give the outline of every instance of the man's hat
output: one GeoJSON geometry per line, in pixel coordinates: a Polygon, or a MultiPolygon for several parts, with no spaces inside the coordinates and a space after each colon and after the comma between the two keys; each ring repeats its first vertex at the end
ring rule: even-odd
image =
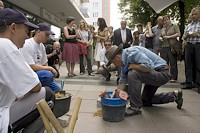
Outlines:
{"type": "Polygon", "coordinates": [[[44,31],[48,33],[50,35],[55,35],[55,33],[51,31],[51,30],[50,26],[44,23],[40,23],[36,25],[40,28],[37,28],[41,31],[44,31]]]}
{"type": "Polygon", "coordinates": [[[20,13],[20,11],[8,8],[4,8],[6,9],[1,9],[0,12],[0,26],[2,26],[9,25],[13,23],[18,24],[24,24],[30,27],[28,28],[31,30],[38,28],[38,26],[30,22],[29,21],[21,11],[20,13]]]}
{"type": "Polygon", "coordinates": [[[107,66],[109,66],[111,64],[111,60],[117,55],[119,51],[123,49],[123,44],[120,44],[118,47],[115,45],[107,50],[105,54],[105,55],[109,62],[108,62],[107,66]]]}

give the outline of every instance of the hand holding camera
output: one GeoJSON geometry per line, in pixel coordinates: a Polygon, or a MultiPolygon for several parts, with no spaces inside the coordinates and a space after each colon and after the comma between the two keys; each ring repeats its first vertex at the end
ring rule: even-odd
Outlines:
{"type": "Polygon", "coordinates": [[[58,53],[56,51],[58,50],[53,50],[52,52],[52,56],[56,55],[58,53]]]}
{"type": "Polygon", "coordinates": [[[56,52],[57,55],[61,54],[61,50],[59,49],[57,49],[56,52]]]}
{"type": "Polygon", "coordinates": [[[60,49],[55,49],[54,51],[53,49],[52,56],[53,56],[57,54],[58,55],[62,54],[61,53],[60,49]]]}

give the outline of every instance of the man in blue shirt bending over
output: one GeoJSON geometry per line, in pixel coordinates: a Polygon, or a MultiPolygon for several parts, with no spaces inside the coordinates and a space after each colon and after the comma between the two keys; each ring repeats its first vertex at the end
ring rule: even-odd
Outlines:
{"type": "Polygon", "coordinates": [[[162,92],[164,93],[157,94],[156,92],[158,88],[162,85],[166,84],[169,80],[170,79],[169,68],[167,65],[166,61],[154,53],[147,49],[139,46],[134,46],[123,50],[123,43],[118,46],[114,46],[106,51],[106,56],[109,61],[110,62],[107,64],[114,63],[115,66],[122,66],[122,74],[120,80],[120,82],[117,88],[117,89],[124,90],[126,86],[127,83],[128,85],[128,90],[130,103],[130,107],[126,109],[125,116],[130,116],[134,115],[141,114],[140,108],[143,106],[152,106],[152,104],[162,104],[172,102],[176,102],[177,104],[177,108],[180,110],[183,104],[182,91],[162,92]],[[145,83],[144,88],[142,93],[141,95],[142,83],[145,83]]]}

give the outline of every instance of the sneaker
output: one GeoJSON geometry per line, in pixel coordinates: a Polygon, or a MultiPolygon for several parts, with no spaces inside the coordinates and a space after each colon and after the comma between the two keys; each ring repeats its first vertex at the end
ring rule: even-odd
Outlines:
{"type": "Polygon", "coordinates": [[[105,81],[110,81],[111,74],[109,72],[109,75],[106,79],[105,81]]]}
{"type": "Polygon", "coordinates": [[[176,83],[178,81],[174,79],[171,79],[170,82],[172,83],[176,83]]]}
{"type": "Polygon", "coordinates": [[[87,75],[91,76],[95,76],[95,74],[94,73],[90,73],[87,75]]]}
{"type": "Polygon", "coordinates": [[[84,72],[81,72],[80,75],[84,75],[84,72]]]}
{"type": "Polygon", "coordinates": [[[110,77],[106,78],[105,82],[106,81],[110,81],[110,77]]]}
{"type": "Polygon", "coordinates": [[[120,78],[118,76],[117,81],[117,86],[119,83],[120,78]]]}
{"type": "Polygon", "coordinates": [[[125,117],[136,115],[138,115],[142,113],[143,112],[138,109],[140,108],[136,108],[130,107],[126,109],[125,113],[125,117]]]}
{"type": "Polygon", "coordinates": [[[176,98],[175,102],[177,103],[177,108],[180,109],[181,109],[181,108],[183,104],[183,100],[182,96],[183,96],[182,90],[178,91],[177,95],[174,91],[175,95],[175,99],[176,98]]]}

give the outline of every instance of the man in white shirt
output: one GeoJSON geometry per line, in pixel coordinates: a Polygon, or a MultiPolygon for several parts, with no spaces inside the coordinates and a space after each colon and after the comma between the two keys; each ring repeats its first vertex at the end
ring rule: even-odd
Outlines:
{"type": "Polygon", "coordinates": [[[7,133],[9,128],[9,132],[14,131],[12,132],[16,132],[19,130],[24,129],[24,132],[44,132],[44,127],[42,122],[39,118],[39,113],[36,108],[36,103],[44,98],[48,101],[54,101],[54,94],[51,89],[43,88],[37,76],[27,63],[21,54],[19,48],[23,47],[24,42],[27,37],[28,39],[28,34],[30,29],[38,28],[37,26],[29,22],[27,18],[20,12],[12,9],[7,8],[0,10],[0,50],[1,48],[0,57],[0,117],[0,133],[7,133]]]}
{"type": "Polygon", "coordinates": [[[105,47],[101,50],[100,55],[100,67],[98,73],[102,75],[106,78],[106,81],[110,81],[111,74],[109,73],[113,71],[118,71],[118,77],[117,82],[118,82],[120,75],[121,71],[122,70],[118,68],[120,67],[115,67],[115,65],[113,64],[109,64],[111,65],[107,66],[108,61],[105,55],[106,51],[110,48],[112,47],[112,43],[111,40],[106,40],[108,41],[105,41],[104,45],[105,47]]]}
{"type": "Polygon", "coordinates": [[[55,78],[58,74],[56,70],[53,68],[54,67],[48,66],[48,61],[44,44],[49,38],[49,35],[53,35],[55,33],[53,33],[48,25],[43,23],[41,23],[37,25],[39,27],[35,32],[35,36],[31,38],[26,40],[23,48],[20,49],[21,52],[30,66],[37,74],[42,84],[42,86],[46,86],[50,87],[53,91],[58,91],[61,89],[54,80],[54,76],[55,78]]]}

